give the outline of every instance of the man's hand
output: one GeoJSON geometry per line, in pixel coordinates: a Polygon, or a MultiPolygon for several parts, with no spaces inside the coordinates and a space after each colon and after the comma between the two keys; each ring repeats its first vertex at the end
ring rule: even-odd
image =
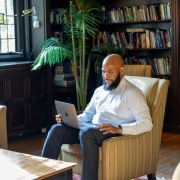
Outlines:
{"type": "Polygon", "coordinates": [[[97,127],[99,130],[103,132],[103,134],[109,134],[107,133],[118,134],[119,133],[119,129],[116,127],[112,125],[107,123],[104,123],[97,126],[97,127]]]}
{"type": "Polygon", "coordinates": [[[62,124],[62,122],[63,122],[60,114],[59,114],[55,116],[56,120],[56,121],[58,124],[62,124]]]}

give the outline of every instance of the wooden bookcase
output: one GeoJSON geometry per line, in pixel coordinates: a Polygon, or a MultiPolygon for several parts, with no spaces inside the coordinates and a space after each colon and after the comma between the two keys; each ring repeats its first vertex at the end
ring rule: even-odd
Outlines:
{"type": "MultiPolygon", "coordinates": [[[[102,24],[100,28],[103,31],[124,31],[128,28],[132,28],[139,27],[157,29],[167,29],[172,28],[172,44],[171,48],[147,49],[141,49],[127,50],[128,56],[132,56],[157,57],[162,57],[171,56],[171,75],[167,77],[170,81],[170,89],[168,95],[166,109],[164,124],[164,128],[172,132],[180,132],[180,84],[180,65],[179,61],[180,57],[179,53],[180,51],[180,43],[179,28],[180,24],[179,17],[180,4],[180,0],[171,0],[171,20],[162,20],[151,22],[143,22],[107,24],[102,24]]],[[[44,40],[47,38],[51,37],[51,32],[50,17],[51,9],[54,9],[62,7],[68,7],[69,3],[69,0],[64,1],[48,0],[39,1],[31,0],[34,6],[41,8],[36,12],[41,12],[44,6],[44,11],[42,19],[38,19],[43,22],[42,25],[43,30],[42,34],[38,34],[38,36],[43,36],[44,40]]],[[[110,0],[98,0],[101,5],[107,8],[113,8],[129,6],[135,6],[155,4],[166,3],[170,2],[170,0],[114,0],[108,1],[110,0]]]]}
{"type": "MultiPolygon", "coordinates": [[[[109,31],[113,32],[118,31],[122,31],[120,32],[126,31],[127,28],[132,28],[163,29],[167,29],[172,28],[172,44],[171,48],[139,49],[127,49],[127,56],[154,57],[164,57],[171,56],[171,75],[167,75],[166,78],[170,80],[170,86],[167,101],[165,117],[164,122],[164,129],[168,128],[169,131],[174,132],[180,132],[180,112],[179,114],[180,101],[179,94],[180,96],[179,76],[180,72],[179,71],[180,67],[179,60],[179,31],[178,33],[179,21],[178,13],[180,6],[180,0],[171,0],[171,20],[144,21],[134,22],[113,23],[105,24],[101,24],[101,31],[109,31]]],[[[107,9],[122,7],[130,7],[134,6],[147,5],[165,3],[169,3],[169,0],[120,0],[122,1],[114,0],[110,1],[106,0],[99,0],[100,4],[107,9]]],[[[157,76],[158,78],[162,78],[161,76],[157,76]]]]}

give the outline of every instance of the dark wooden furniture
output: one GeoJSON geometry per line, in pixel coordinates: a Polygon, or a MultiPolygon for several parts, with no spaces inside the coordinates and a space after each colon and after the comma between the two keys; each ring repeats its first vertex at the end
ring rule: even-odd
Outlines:
{"type": "Polygon", "coordinates": [[[72,180],[72,170],[76,165],[76,163],[73,163],[56,160],[31,155],[2,149],[0,149],[0,156],[1,160],[0,164],[1,172],[1,178],[4,179],[11,179],[18,180],[23,179],[30,180],[34,179],[39,180],[43,179],[48,180],[54,180],[58,179],[65,180],[72,180]]]}
{"type": "Polygon", "coordinates": [[[7,130],[8,136],[10,136],[40,129],[51,125],[51,117],[52,119],[51,110],[51,90],[49,94],[48,82],[48,78],[46,74],[46,68],[42,68],[41,70],[37,71],[31,71],[32,66],[32,62],[11,62],[9,63],[0,63],[0,104],[7,106],[7,130]]]}

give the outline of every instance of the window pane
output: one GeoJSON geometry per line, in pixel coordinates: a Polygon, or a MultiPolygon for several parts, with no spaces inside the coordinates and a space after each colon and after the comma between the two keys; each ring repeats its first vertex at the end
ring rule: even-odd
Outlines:
{"type": "Polygon", "coordinates": [[[6,10],[5,12],[5,0],[0,0],[0,12],[5,14],[6,10]]]}
{"type": "Polygon", "coordinates": [[[8,38],[15,38],[15,36],[14,31],[15,33],[14,29],[14,25],[9,25],[7,26],[8,28],[8,38]]]}
{"type": "Polygon", "coordinates": [[[3,53],[7,53],[7,46],[8,48],[7,43],[8,45],[7,40],[1,40],[1,47],[0,45],[1,49],[2,54],[3,53]]]}
{"type": "Polygon", "coordinates": [[[14,17],[14,13],[13,0],[0,0],[0,10],[5,14],[4,19],[5,17],[5,24],[1,25],[0,26],[0,45],[1,43],[0,49],[0,53],[7,53],[12,51],[15,52],[15,42],[16,44],[15,37],[15,30],[14,17]]]}
{"type": "Polygon", "coordinates": [[[13,0],[6,0],[7,6],[7,15],[14,15],[13,4],[13,0]]]}
{"type": "Polygon", "coordinates": [[[5,25],[2,26],[2,24],[0,28],[1,33],[1,37],[0,35],[1,39],[3,39],[7,38],[7,26],[5,25]]]}
{"type": "Polygon", "coordinates": [[[7,42],[8,44],[7,43],[9,50],[9,52],[15,52],[15,39],[11,39],[7,42]]]}
{"type": "Polygon", "coordinates": [[[14,24],[14,17],[10,16],[7,16],[6,24],[14,24]]]}

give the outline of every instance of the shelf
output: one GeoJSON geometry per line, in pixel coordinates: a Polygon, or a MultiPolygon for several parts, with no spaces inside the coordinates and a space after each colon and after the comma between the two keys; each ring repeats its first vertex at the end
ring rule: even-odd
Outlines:
{"type": "Polygon", "coordinates": [[[145,24],[156,23],[171,22],[171,19],[167,19],[165,20],[161,20],[147,21],[142,21],[132,22],[128,22],[114,23],[101,23],[101,25],[106,26],[110,26],[114,25],[112,26],[121,25],[136,24],[145,24]]]}
{"type": "Polygon", "coordinates": [[[126,51],[153,51],[166,50],[171,50],[171,48],[142,48],[144,49],[141,48],[139,49],[126,49],[126,51]]]}

